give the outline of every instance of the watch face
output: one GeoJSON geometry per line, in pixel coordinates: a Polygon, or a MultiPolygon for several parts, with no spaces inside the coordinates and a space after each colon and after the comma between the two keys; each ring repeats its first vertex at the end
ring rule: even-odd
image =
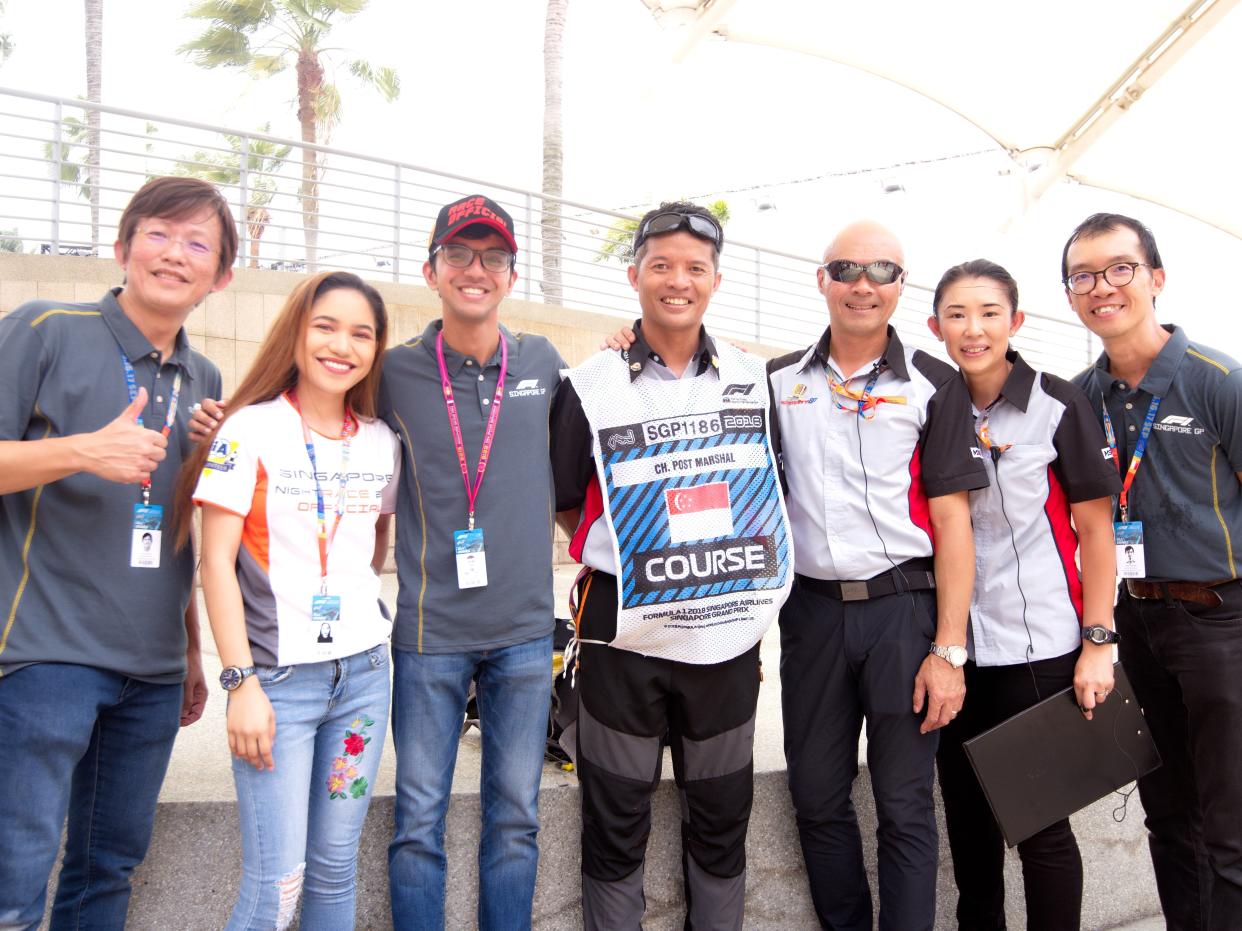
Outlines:
{"type": "Polygon", "coordinates": [[[963,647],[959,646],[949,646],[947,658],[951,665],[957,668],[964,666],[968,658],[967,650],[963,647]]]}
{"type": "Polygon", "coordinates": [[[223,669],[220,675],[219,680],[221,685],[225,690],[230,691],[234,690],[239,687],[243,679],[241,667],[231,666],[223,669]]]}

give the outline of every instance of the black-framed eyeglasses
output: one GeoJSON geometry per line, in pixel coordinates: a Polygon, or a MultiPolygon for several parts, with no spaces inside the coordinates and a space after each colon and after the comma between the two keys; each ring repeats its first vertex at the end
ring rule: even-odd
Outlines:
{"type": "Polygon", "coordinates": [[[477,250],[459,243],[446,243],[433,250],[430,257],[433,261],[436,254],[440,254],[448,265],[455,268],[468,268],[474,262],[475,256],[479,257],[482,266],[485,270],[495,273],[509,271],[514,267],[516,260],[515,254],[505,249],[495,248],[477,250]]]}
{"type": "Polygon", "coordinates": [[[900,265],[890,261],[876,261],[864,264],[846,260],[835,260],[821,265],[831,280],[846,283],[854,283],[865,273],[870,282],[879,285],[891,284],[903,274],[904,270],[900,265]]]}
{"type": "Polygon", "coordinates": [[[1063,279],[1064,285],[1073,293],[1084,296],[1094,290],[1100,276],[1112,287],[1122,287],[1132,282],[1139,267],[1151,267],[1148,263],[1118,262],[1098,271],[1083,271],[1072,274],[1063,279]]]}
{"type": "Polygon", "coordinates": [[[672,212],[655,214],[640,225],[634,236],[634,251],[636,252],[650,236],[673,232],[683,228],[700,237],[710,240],[719,252],[723,247],[723,232],[718,222],[712,216],[697,214],[687,214],[672,212]]]}

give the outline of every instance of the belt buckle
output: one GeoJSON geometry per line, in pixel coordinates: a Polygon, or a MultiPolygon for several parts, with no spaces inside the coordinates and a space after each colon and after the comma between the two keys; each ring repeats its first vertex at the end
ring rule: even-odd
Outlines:
{"type": "Polygon", "coordinates": [[[870,596],[867,581],[840,581],[841,600],[847,602],[863,600],[867,600],[870,596]]]}

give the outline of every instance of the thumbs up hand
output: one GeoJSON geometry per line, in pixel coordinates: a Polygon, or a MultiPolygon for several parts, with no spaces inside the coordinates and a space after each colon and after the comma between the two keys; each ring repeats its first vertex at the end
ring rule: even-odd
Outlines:
{"type": "Polygon", "coordinates": [[[166,455],[167,440],[160,432],[144,428],[137,423],[147,403],[148,394],[146,388],[139,388],[134,399],[111,423],[89,435],[89,441],[85,449],[86,461],[85,470],[107,480],[125,484],[133,484],[146,480],[166,455]]]}

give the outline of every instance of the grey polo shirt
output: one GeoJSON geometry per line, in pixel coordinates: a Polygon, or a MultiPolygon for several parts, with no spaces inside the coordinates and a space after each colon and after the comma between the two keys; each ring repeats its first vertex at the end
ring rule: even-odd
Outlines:
{"type": "MultiPolygon", "coordinates": [[[[786,485],[786,502],[795,545],[795,571],[818,580],[867,580],[912,559],[933,557],[933,541],[928,499],[985,487],[989,481],[973,431],[969,393],[955,369],[922,351],[905,348],[892,326],[885,353],[874,363],[879,372],[872,394],[881,400],[865,418],[848,401],[838,401],[828,381],[831,352],[830,327],[815,346],[769,361],[773,430],[786,485]]],[[[850,389],[861,393],[870,379],[871,369],[845,374],[850,389]]]]}
{"type": "Polygon", "coordinates": [[[185,678],[185,618],[194,562],[189,547],[175,553],[169,528],[176,475],[191,447],[186,430],[192,406],[203,397],[219,398],[222,388],[218,369],[190,348],[184,330],[178,333],[174,354],[161,365],[158,352],[125,315],[116,300],[117,288],[95,305],[31,301],[0,320],[0,440],[31,440],[92,432],[115,420],[129,402],[121,351],[133,365],[138,386],[148,389],[149,400],[143,416],[145,426],[159,430],[164,422],[177,369],[185,373],[166,457],[152,477],[151,503],[165,507],[159,569],[129,567],[134,505],[142,500],[138,485],[123,485],[83,472],[37,488],[0,496],[0,676],[36,662],[74,663],[104,669],[154,683],[175,683],[185,678]]]}
{"type": "Polygon", "coordinates": [[[1106,401],[1118,445],[1120,469],[1124,475],[1153,397],[1162,398],[1142,462],[1129,492],[1130,518],[1143,522],[1146,571],[1151,579],[1210,581],[1237,578],[1242,544],[1242,488],[1235,473],[1242,470],[1242,365],[1219,351],[1191,341],[1180,327],[1165,326],[1171,336],[1137,387],[1120,382],[1110,375],[1108,355],[1102,353],[1095,366],[1079,374],[1073,381],[1086,392],[1098,418],[1106,401]]]}
{"type": "MultiPolygon", "coordinates": [[[[467,527],[468,502],[447,416],[436,356],[437,319],[419,336],[385,354],[380,411],[403,444],[402,478],[398,495],[396,555],[400,588],[392,643],[399,649],[429,653],[453,653],[497,648],[525,642],[550,633],[553,626],[552,552],[555,525],[549,445],[549,412],[565,363],[547,338],[500,329],[509,351],[504,397],[488,466],[476,504],[476,527],[484,531],[488,585],[464,590],[458,587],[453,532],[467,527]]],[[[445,358],[457,405],[472,484],[500,368],[500,350],[485,362],[464,356],[444,345],[445,358]]]]}

